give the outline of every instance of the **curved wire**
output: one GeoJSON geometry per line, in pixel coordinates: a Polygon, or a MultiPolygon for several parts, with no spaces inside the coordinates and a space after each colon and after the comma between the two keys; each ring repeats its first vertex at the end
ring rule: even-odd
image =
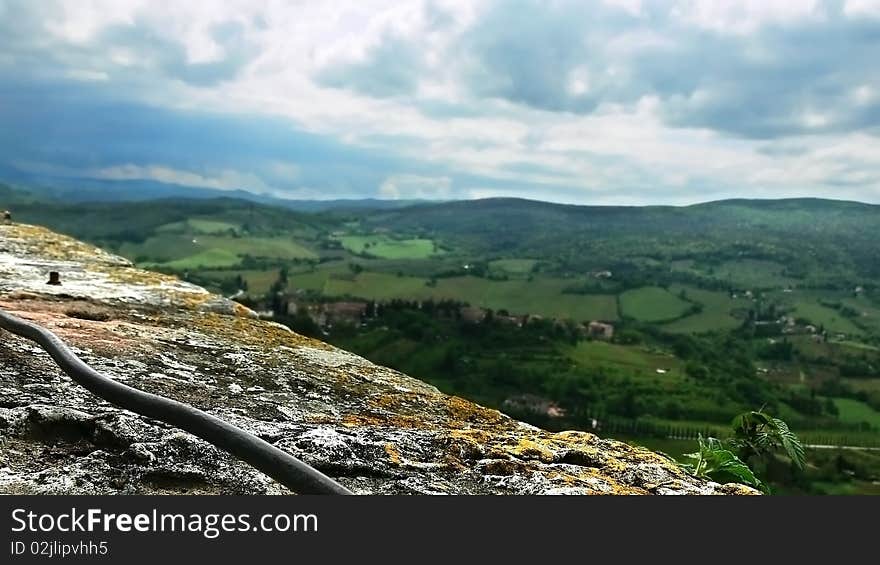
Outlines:
{"type": "Polygon", "coordinates": [[[12,315],[0,309],[0,327],[39,344],[72,379],[96,395],[127,410],[173,425],[201,438],[239,458],[299,494],[334,494],[349,495],[354,493],[332,479],[284,451],[237,427],[186,404],[136,389],[111,379],[97,372],[73,353],[61,339],[51,332],[35,324],[12,315]]]}

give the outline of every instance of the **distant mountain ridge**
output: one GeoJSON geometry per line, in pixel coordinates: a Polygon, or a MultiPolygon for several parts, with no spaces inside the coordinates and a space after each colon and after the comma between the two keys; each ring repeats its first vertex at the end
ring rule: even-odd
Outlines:
{"type": "MultiPolygon", "coordinates": [[[[300,211],[317,212],[329,210],[392,209],[421,203],[426,201],[410,199],[391,200],[370,198],[347,198],[322,200],[314,199],[290,199],[251,192],[243,189],[225,190],[178,185],[145,180],[125,180],[69,179],[53,177],[33,182],[6,181],[6,186],[17,191],[30,194],[37,198],[76,204],[91,202],[140,202],[164,199],[181,199],[202,200],[222,198],[229,198],[269,205],[300,211]]],[[[0,186],[4,186],[2,179],[0,186]]]]}
{"type": "Polygon", "coordinates": [[[811,197],[801,197],[770,199],[754,198],[737,198],[717,200],[685,205],[605,205],[560,203],[517,197],[494,197],[478,199],[448,200],[362,198],[312,199],[292,199],[256,193],[244,189],[226,190],[165,183],[147,180],[110,180],[74,178],[25,174],[12,169],[0,169],[0,186],[29,194],[38,199],[60,200],[66,203],[105,202],[139,202],[163,199],[187,199],[198,200],[223,198],[236,199],[307,212],[319,212],[331,210],[392,210],[416,206],[439,209],[447,206],[454,210],[463,208],[478,209],[519,209],[569,210],[573,209],[611,211],[642,209],[698,209],[702,207],[739,206],[772,208],[840,206],[855,206],[880,207],[880,205],[856,201],[811,197]]]}

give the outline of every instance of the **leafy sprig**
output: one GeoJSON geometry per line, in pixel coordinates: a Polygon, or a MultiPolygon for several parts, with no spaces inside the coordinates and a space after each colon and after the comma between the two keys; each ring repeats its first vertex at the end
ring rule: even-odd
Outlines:
{"type": "Polygon", "coordinates": [[[769,487],[757,477],[746,461],[761,460],[779,451],[783,451],[798,469],[803,469],[806,463],[805,450],[802,443],[783,420],[772,417],[761,410],[742,413],[732,421],[734,436],[726,442],[713,437],[703,438],[701,434],[698,438],[699,451],[684,455],[695,462],[680,464],[683,468],[695,476],[723,483],[734,482],[751,486],[765,493],[770,494],[769,487]]]}
{"type": "Polygon", "coordinates": [[[683,464],[682,466],[696,477],[707,478],[720,483],[736,482],[750,486],[769,494],[769,490],[764,483],[757,478],[747,464],[738,458],[736,454],[726,447],[721,441],[713,437],[703,438],[701,434],[698,438],[699,451],[684,456],[695,461],[693,464],[683,464]]]}

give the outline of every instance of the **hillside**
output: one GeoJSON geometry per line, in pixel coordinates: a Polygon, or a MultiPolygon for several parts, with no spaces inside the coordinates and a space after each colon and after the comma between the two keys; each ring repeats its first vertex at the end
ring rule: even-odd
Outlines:
{"type": "Polygon", "coordinates": [[[811,199],[769,200],[728,200],[683,207],[661,206],[630,207],[565,205],[517,199],[502,198],[423,205],[371,214],[366,220],[367,225],[440,237],[475,253],[552,258],[557,269],[586,269],[611,262],[626,265],[645,257],[657,260],[706,257],[720,253],[801,262],[805,270],[821,265],[868,277],[880,277],[880,252],[870,235],[880,228],[880,206],[851,202],[811,199]]]}
{"type": "MultiPolygon", "coordinates": [[[[722,486],[693,478],[660,455],[582,432],[548,433],[468,401],[441,393],[434,387],[321,342],[300,336],[280,325],[255,319],[248,309],[175,278],[135,269],[125,260],[42,228],[16,224],[0,226],[0,308],[53,330],[96,369],[136,387],[187,402],[238,425],[295,454],[359,493],[417,493],[504,494],[745,493],[749,490],[736,485],[722,486]],[[60,271],[62,286],[45,285],[48,271],[60,271]]],[[[38,346],[2,331],[0,359],[0,493],[92,494],[97,493],[281,493],[285,490],[257,472],[186,433],[111,406],[70,381],[38,346]]]]}

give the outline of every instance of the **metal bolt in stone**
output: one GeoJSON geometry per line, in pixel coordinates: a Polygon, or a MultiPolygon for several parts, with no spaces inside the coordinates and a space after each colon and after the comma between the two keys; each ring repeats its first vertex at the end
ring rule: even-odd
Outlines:
{"type": "Polygon", "coordinates": [[[49,274],[49,279],[46,284],[53,285],[61,285],[60,274],[56,271],[51,271],[49,274]]]}

